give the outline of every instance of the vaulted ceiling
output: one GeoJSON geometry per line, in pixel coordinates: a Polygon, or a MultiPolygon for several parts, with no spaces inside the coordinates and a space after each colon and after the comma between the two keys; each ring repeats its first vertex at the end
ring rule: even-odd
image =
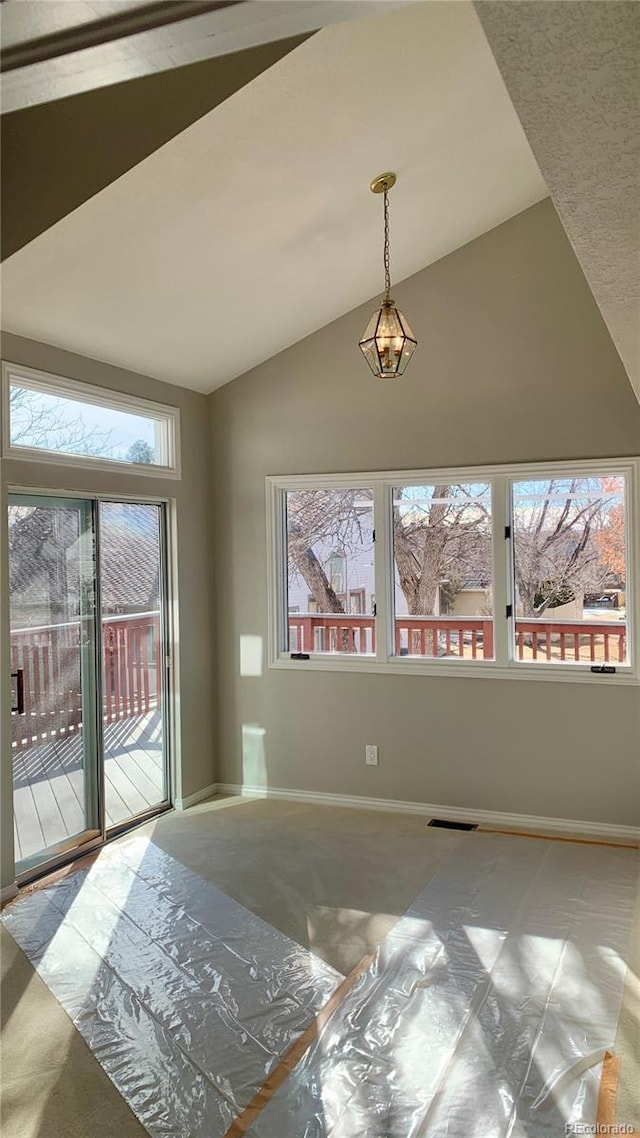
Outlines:
{"type": "Polygon", "coordinates": [[[381,199],[369,193],[369,180],[386,169],[395,169],[399,181],[392,195],[392,268],[400,280],[546,196],[546,190],[471,3],[452,4],[420,3],[358,21],[324,28],[10,257],[4,264],[4,325],[11,331],[203,391],[212,390],[366,300],[381,289],[381,199]]]}
{"type": "Polygon", "coordinates": [[[251,2],[118,3],[49,3],[46,29],[37,23],[42,4],[8,2],[7,8],[32,12],[35,27],[10,21],[4,45],[27,54],[6,76],[16,111],[3,115],[3,328],[198,390],[210,391],[377,294],[381,287],[381,202],[368,191],[369,179],[388,168],[399,174],[392,198],[392,276],[401,280],[550,193],[632,379],[637,378],[637,297],[638,195],[630,189],[640,156],[629,126],[637,109],[632,80],[638,5],[548,1],[431,2],[251,2]],[[134,31],[127,20],[145,20],[144,9],[171,26],[134,31]],[[113,18],[123,21],[115,42],[99,43],[113,18]],[[86,32],[69,26],[70,9],[89,21],[86,32]],[[47,58],[69,34],[63,58],[47,58]]]}

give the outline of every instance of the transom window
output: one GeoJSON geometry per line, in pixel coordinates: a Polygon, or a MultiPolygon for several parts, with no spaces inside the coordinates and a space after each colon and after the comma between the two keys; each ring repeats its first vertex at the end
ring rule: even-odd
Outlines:
{"type": "Polygon", "coordinates": [[[3,454],[7,457],[107,468],[124,465],[146,474],[178,476],[179,472],[179,410],[15,365],[4,363],[3,368],[3,454]]]}
{"type": "Polygon", "coordinates": [[[638,610],[638,499],[639,459],[471,469],[267,479],[270,589],[270,659],[272,666],[519,676],[636,683],[640,673],[634,615],[638,610]]]}

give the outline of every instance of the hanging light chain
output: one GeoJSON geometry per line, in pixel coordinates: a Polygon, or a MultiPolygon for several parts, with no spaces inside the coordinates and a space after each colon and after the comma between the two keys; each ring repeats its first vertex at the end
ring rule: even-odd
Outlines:
{"type": "Polygon", "coordinates": [[[384,251],[383,256],[384,262],[385,284],[385,304],[389,304],[390,300],[391,279],[390,276],[390,252],[389,229],[389,214],[388,191],[386,188],[384,191],[384,251]]]}
{"type": "Polygon", "coordinates": [[[384,296],[381,305],[371,316],[359,341],[359,346],[373,375],[381,379],[393,379],[403,374],[417,346],[417,342],[402,313],[396,308],[391,296],[389,192],[396,182],[396,175],[391,171],[379,175],[370,182],[370,190],[377,195],[383,194],[384,241],[383,248],[384,282],[384,296]]]}

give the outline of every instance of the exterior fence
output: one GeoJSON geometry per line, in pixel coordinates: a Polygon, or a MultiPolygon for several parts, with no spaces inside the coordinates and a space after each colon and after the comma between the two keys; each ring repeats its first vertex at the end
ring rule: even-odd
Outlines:
{"type": "MultiPolygon", "coordinates": [[[[23,714],[12,715],[12,747],[15,752],[77,734],[82,722],[81,653],[83,639],[82,622],[76,621],[54,625],[19,629],[11,631],[11,669],[13,673],[21,671],[24,708],[23,714]]],[[[103,658],[102,663],[103,681],[102,708],[104,724],[143,714],[157,706],[161,683],[162,660],[159,612],[110,616],[102,621],[103,658]]]]}
{"type": "MultiPolygon", "coordinates": [[[[626,625],[622,622],[551,621],[517,619],[515,627],[516,655],[518,660],[557,660],[561,662],[589,661],[616,664],[626,660],[626,625]]],[[[494,655],[493,620],[481,617],[410,617],[397,617],[395,624],[395,654],[428,658],[447,656],[491,660],[494,655]]],[[[295,652],[337,652],[375,654],[375,619],[371,616],[358,616],[342,614],[289,614],[290,651],[295,652]]]]}

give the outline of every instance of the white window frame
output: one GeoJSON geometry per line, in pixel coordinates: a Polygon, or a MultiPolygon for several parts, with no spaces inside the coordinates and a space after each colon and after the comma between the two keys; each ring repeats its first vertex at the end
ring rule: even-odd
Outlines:
{"type": "Polygon", "coordinates": [[[8,459],[108,471],[116,471],[148,477],[179,479],[181,475],[180,460],[180,412],[178,408],[143,399],[9,362],[2,361],[2,457],[8,459]],[[107,409],[136,414],[156,422],[156,441],[164,460],[162,464],[131,463],[126,461],[11,444],[10,403],[10,388],[12,383],[31,391],[67,398],[107,409]]]}
{"type": "Polygon", "coordinates": [[[475,467],[317,475],[273,476],[266,477],[268,625],[269,667],[279,669],[494,678],[624,685],[640,685],[640,636],[635,621],[640,618],[640,457],[617,458],[475,467]],[[531,661],[520,661],[515,658],[514,616],[507,616],[507,605],[515,612],[512,536],[511,483],[516,481],[566,477],[575,478],[617,474],[625,477],[625,514],[628,572],[626,592],[627,664],[617,664],[615,673],[592,673],[591,663],[531,661]],[[492,585],[495,659],[491,660],[449,658],[426,659],[394,655],[394,589],[392,493],[398,486],[440,483],[489,482],[492,488],[492,585]],[[310,653],[308,659],[293,659],[291,653],[283,651],[287,621],[286,490],[374,489],[376,628],[376,655],[367,656],[354,653],[310,653]]]}

